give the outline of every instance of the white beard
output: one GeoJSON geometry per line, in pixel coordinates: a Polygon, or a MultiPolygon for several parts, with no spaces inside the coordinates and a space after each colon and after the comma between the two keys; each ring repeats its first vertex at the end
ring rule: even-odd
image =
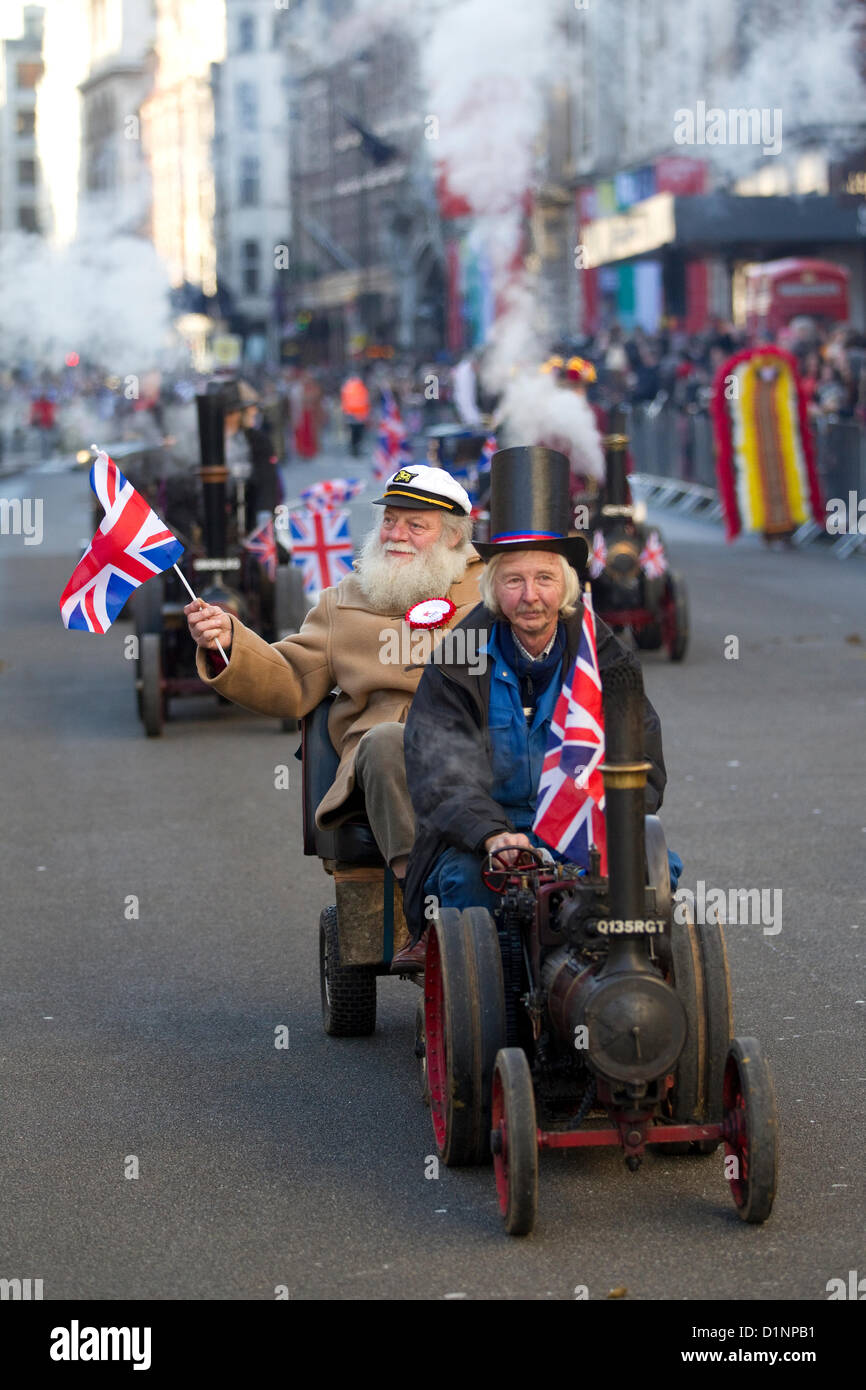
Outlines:
{"type": "Polygon", "coordinates": [[[380,541],[378,526],[367,535],[355,566],[360,584],[373,609],[384,614],[402,614],[414,604],[428,598],[447,596],[451,587],[464,576],[468,558],[465,548],[461,545],[451,549],[441,538],[425,551],[418,552],[409,560],[395,560],[388,557],[380,541]]]}

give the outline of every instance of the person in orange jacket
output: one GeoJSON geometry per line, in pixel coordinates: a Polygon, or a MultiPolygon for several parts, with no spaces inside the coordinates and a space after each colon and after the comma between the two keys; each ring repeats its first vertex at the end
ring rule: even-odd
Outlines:
{"type": "Polygon", "coordinates": [[[361,376],[354,371],[345,381],[341,390],[341,409],[349,427],[350,441],[350,450],[353,457],[358,457],[365,429],[370,413],[370,400],[367,388],[361,376]]]}

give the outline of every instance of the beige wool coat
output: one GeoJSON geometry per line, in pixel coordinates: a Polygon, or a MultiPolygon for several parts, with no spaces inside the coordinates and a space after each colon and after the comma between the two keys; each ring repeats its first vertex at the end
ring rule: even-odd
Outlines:
{"type": "MultiPolygon", "coordinates": [[[[404,722],[426,659],[447,628],[425,632],[411,631],[402,614],[389,615],[372,611],[355,573],[323,591],[298,633],[271,645],[233,617],[233,633],[228,666],[213,678],[209,673],[205,650],[197,649],[197,674],[218,693],[246,709],[269,716],[299,718],[310,712],[336,685],[340,690],[329,714],[329,735],[341,758],[335,781],[317,809],[316,821],[324,829],[339,823],[355,785],[354,767],[357,744],[371,727],[384,722],[404,722]]],[[[473,549],[463,578],[447,594],[457,608],[448,627],[457,626],[479,602],[478,579],[484,564],[473,549]]]]}

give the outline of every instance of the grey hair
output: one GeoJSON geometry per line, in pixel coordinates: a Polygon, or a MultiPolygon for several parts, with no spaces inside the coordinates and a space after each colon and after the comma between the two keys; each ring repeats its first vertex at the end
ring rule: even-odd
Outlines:
{"type": "Polygon", "coordinates": [[[471,516],[452,513],[442,513],[443,529],[443,538],[450,539],[455,536],[459,538],[454,548],[459,552],[466,550],[471,545],[475,520],[471,516]]]}
{"type": "MultiPolygon", "coordinates": [[[[496,573],[502,560],[515,551],[510,548],[507,552],[494,555],[486,564],[483,572],[479,579],[479,590],[483,603],[494,616],[501,617],[501,609],[496,599],[494,587],[496,573]]],[[[547,552],[556,553],[562,567],[565,590],[559,613],[560,617],[569,618],[575,613],[580,593],[580,583],[578,575],[565,556],[557,552],[547,552]]]]}

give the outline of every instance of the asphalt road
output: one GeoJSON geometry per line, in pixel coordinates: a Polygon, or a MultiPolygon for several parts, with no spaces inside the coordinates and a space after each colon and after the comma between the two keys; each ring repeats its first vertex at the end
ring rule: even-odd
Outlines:
{"type": "MultiPolygon", "coordinates": [[[[825,1299],[827,1280],[866,1270],[863,1167],[866,863],[866,615],[863,561],[816,553],[769,553],[751,540],[728,548],[714,527],[661,516],[665,537],[691,591],[694,642],[680,667],[653,653],[644,660],[647,689],[662,718],[669,782],[663,813],[668,841],[686,862],[683,884],[781,889],[782,930],[746,925],[727,928],[737,1033],[760,1037],[774,1069],[781,1125],[781,1175],[775,1211],[764,1228],[747,1227],[735,1216],[718,1154],[704,1159],[650,1156],[635,1176],[608,1150],[542,1156],[539,1220],[533,1237],[513,1242],[502,1233],[491,1170],[431,1170],[432,1126],[417,1092],[412,1051],[416,988],[398,980],[381,982],[379,1027],[371,1040],[327,1040],[320,1025],[317,914],[331,900],[330,879],[300,851],[298,736],[206,697],[176,701],[163,738],[146,741],[137,720],[123,621],[103,638],[63,630],[56,603],[89,530],[89,494],[84,473],[43,472],[2,480],[0,493],[44,500],[43,543],[0,535],[0,726],[3,736],[0,973],[0,1277],[43,1278],[45,1299],[272,1299],[281,1285],[292,1299],[572,1299],[579,1284],[596,1300],[625,1285],[629,1299],[825,1299]],[[289,765],[290,789],[275,789],[275,766],[289,765]],[[738,659],[724,657],[728,637],[739,638],[738,659]],[[278,1028],[289,1029],[289,1047],[274,1047],[278,1028]]],[[[345,460],[325,461],[302,479],[350,470],[345,460]]]]}

